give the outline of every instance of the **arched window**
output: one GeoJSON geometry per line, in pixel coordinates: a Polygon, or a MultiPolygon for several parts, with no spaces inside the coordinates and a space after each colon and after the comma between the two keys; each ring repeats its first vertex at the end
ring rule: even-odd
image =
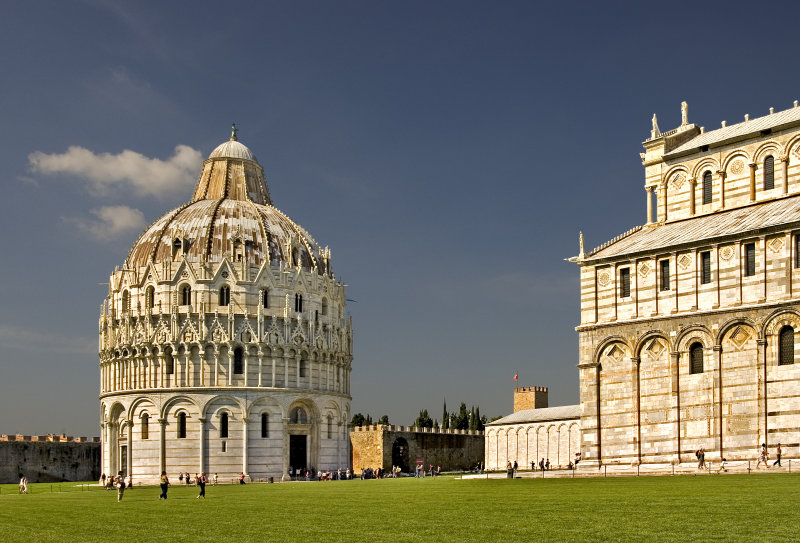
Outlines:
{"type": "Polygon", "coordinates": [[[168,349],[164,357],[166,374],[174,374],[174,358],[171,349],[168,349]]]}
{"type": "Polygon", "coordinates": [[[303,310],[303,298],[302,294],[295,294],[295,311],[298,312],[302,312],[303,310]]]}
{"type": "Polygon", "coordinates": [[[141,440],[145,440],[149,438],[149,416],[147,413],[143,413],[141,417],[141,440]]]}
{"type": "Polygon", "coordinates": [[[219,291],[219,306],[228,306],[230,302],[230,288],[227,286],[222,286],[219,291]]]}
{"type": "Polygon", "coordinates": [[[333,423],[331,415],[328,415],[327,420],[327,439],[331,439],[333,435],[333,430],[332,432],[333,427],[333,423]]]}
{"type": "Polygon", "coordinates": [[[145,301],[146,308],[153,309],[154,305],[154,286],[148,286],[146,290],[145,301]]]}
{"type": "Polygon", "coordinates": [[[241,347],[237,347],[234,351],[234,355],[233,374],[243,374],[243,350],[241,347]]]}
{"type": "Polygon", "coordinates": [[[295,407],[290,414],[290,424],[307,424],[308,420],[307,415],[304,409],[300,407],[295,407]]]}
{"type": "Polygon", "coordinates": [[[186,438],[186,414],[182,411],[178,416],[178,425],[177,438],[186,438]]]}
{"type": "Polygon", "coordinates": [[[328,314],[328,302],[326,298],[323,298],[322,301],[321,312],[324,317],[328,314]]]}
{"type": "Polygon", "coordinates": [[[306,377],[308,372],[307,370],[308,364],[306,360],[305,359],[301,359],[299,363],[299,376],[302,377],[306,377]]]}
{"type": "Polygon", "coordinates": [[[703,373],[703,345],[699,343],[693,343],[690,348],[690,374],[696,374],[703,373]]]}
{"type": "Polygon", "coordinates": [[[712,174],[710,171],[706,171],[703,175],[702,198],[702,204],[711,204],[713,195],[712,178],[712,174]]]}
{"type": "Polygon", "coordinates": [[[267,413],[261,413],[261,438],[269,438],[269,417],[267,413]]]}
{"type": "Polygon", "coordinates": [[[788,365],[794,363],[794,329],[790,326],[785,326],[780,330],[779,337],[779,365],[788,365]]]}
{"type": "Polygon", "coordinates": [[[191,305],[191,288],[188,284],[181,287],[181,305],[191,305]]]}
{"type": "Polygon", "coordinates": [[[765,158],[764,163],[764,190],[769,190],[774,189],[774,157],[770,155],[765,158]]]}
{"type": "Polygon", "coordinates": [[[122,311],[123,313],[127,313],[130,309],[129,304],[129,294],[128,290],[124,290],[122,294],[122,311]]]}
{"type": "Polygon", "coordinates": [[[263,308],[269,308],[269,290],[267,289],[262,289],[261,293],[262,295],[262,304],[263,308]]]}
{"type": "Polygon", "coordinates": [[[224,412],[220,415],[220,438],[228,438],[228,414],[224,412]]]}

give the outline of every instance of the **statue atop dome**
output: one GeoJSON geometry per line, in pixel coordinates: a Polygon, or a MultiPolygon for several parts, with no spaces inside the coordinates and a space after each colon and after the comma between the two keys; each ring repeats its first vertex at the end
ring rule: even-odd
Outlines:
{"type": "Polygon", "coordinates": [[[230,141],[238,141],[238,130],[235,123],[232,123],[230,141]]]}

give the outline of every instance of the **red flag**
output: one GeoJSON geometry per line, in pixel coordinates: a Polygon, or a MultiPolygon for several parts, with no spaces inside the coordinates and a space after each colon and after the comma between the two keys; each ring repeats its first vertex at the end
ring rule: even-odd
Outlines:
{"type": "Polygon", "coordinates": [[[515,373],[514,378],[515,383],[518,379],[518,373],[519,372],[515,373]]]}

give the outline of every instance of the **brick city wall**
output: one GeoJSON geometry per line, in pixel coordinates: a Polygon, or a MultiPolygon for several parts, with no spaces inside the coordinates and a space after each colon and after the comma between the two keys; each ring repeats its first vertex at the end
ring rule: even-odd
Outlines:
{"type": "Polygon", "coordinates": [[[18,482],[20,473],[26,476],[29,482],[92,481],[100,478],[100,445],[99,438],[88,439],[84,437],[51,436],[0,436],[0,483],[11,483],[18,482]]]}
{"type": "Polygon", "coordinates": [[[360,473],[363,468],[375,468],[380,467],[389,471],[393,465],[400,465],[404,472],[413,472],[419,458],[426,467],[432,464],[441,467],[442,471],[469,470],[484,461],[484,433],[480,431],[456,430],[421,429],[405,426],[377,425],[375,426],[354,428],[350,434],[352,449],[352,461],[355,472],[360,473]]]}

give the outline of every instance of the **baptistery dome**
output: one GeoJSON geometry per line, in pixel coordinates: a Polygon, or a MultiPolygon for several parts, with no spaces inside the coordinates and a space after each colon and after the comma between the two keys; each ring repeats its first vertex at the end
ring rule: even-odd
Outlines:
{"type": "Polygon", "coordinates": [[[349,461],[348,437],[350,364],[352,359],[352,326],[345,314],[345,286],[332,275],[330,249],[320,246],[309,233],[273,206],[261,166],[247,147],[239,142],[234,128],[230,141],[220,144],[204,162],[191,201],[161,216],[145,230],[132,247],[123,265],[110,276],[109,294],[101,310],[99,337],[104,470],[108,475],[120,472],[137,480],[155,481],[161,472],[217,473],[221,476],[274,477],[303,470],[345,468],[349,461]]]}

